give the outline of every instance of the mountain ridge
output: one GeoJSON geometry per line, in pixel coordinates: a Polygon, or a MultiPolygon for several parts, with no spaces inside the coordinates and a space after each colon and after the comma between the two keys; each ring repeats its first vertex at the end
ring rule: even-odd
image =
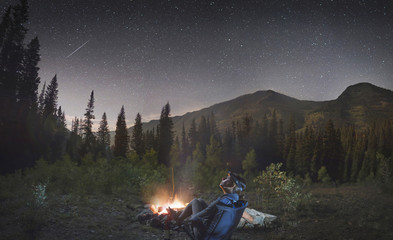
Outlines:
{"type": "MultiPolygon", "coordinates": [[[[326,122],[330,119],[338,126],[342,126],[346,124],[353,124],[360,128],[364,128],[371,125],[374,122],[389,119],[393,119],[393,91],[379,87],[367,82],[362,82],[347,87],[337,99],[325,101],[300,100],[271,90],[260,90],[253,93],[242,95],[226,101],[214,104],[210,106],[196,111],[188,112],[183,115],[173,117],[174,129],[175,135],[180,135],[184,123],[186,131],[188,130],[192,120],[195,119],[198,125],[201,116],[208,117],[213,112],[218,128],[222,133],[226,128],[231,127],[233,121],[237,121],[246,115],[252,116],[254,121],[259,121],[266,115],[269,120],[275,110],[278,119],[282,119],[284,123],[284,130],[287,129],[288,121],[291,114],[294,118],[296,123],[297,129],[301,129],[308,125],[318,128],[324,126],[326,122]]],[[[159,120],[152,120],[143,124],[144,131],[153,129],[159,122],[159,120]]],[[[132,133],[132,126],[128,131],[132,133]]]]}

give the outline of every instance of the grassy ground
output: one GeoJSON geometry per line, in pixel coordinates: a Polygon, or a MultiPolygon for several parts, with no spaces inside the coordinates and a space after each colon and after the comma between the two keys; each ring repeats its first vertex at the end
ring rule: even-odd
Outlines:
{"type": "MultiPolygon", "coordinates": [[[[384,193],[377,187],[373,185],[350,185],[336,188],[315,186],[308,189],[312,194],[312,198],[309,204],[294,213],[288,213],[273,201],[269,202],[259,201],[252,192],[248,194],[250,207],[279,217],[270,227],[255,229],[245,229],[236,231],[232,239],[393,239],[393,209],[392,205],[393,195],[384,193]]],[[[137,197],[133,196],[122,197],[110,195],[81,197],[66,195],[49,195],[47,199],[47,206],[38,209],[30,207],[25,199],[12,197],[0,199],[0,239],[113,239],[163,239],[163,231],[139,224],[135,217],[143,208],[144,203],[137,197]]],[[[185,233],[172,233],[172,239],[187,239],[185,233]]],[[[218,196],[220,192],[216,194],[207,194],[207,199],[211,200],[218,196]]]]}

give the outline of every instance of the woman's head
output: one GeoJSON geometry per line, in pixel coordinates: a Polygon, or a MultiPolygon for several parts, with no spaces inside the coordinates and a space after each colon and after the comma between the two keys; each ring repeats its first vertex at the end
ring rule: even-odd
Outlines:
{"type": "Polygon", "coordinates": [[[224,192],[225,193],[232,193],[240,191],[243,191],[246,187],[246,185],[245,180],[238,175],[234,173],[230,172],[228,172],[228,175],[222,179],[220,183],[220,187],[224,192]]]}

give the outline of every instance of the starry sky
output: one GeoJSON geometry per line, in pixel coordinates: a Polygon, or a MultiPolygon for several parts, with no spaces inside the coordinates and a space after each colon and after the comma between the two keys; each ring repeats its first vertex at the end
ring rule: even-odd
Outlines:
{"type": "MultiPolygon", "coordinates": [[[[59,84],[59,103],[69,119],[83,116],[91,91],[95,92],[96,129],[104,111],[107,115],[112,131],[121,108],[124,104],[128,126],[132,125],[137,112],[141,113],[143,121],[159,118],[162,106],[170,102],[173,115],[180,115],[193,111],[252,92],[270,89],[303,100],[319,101],[336,99],[348,86],[360,82],[369,82],[384,88],[393,89],[393,0],[364,1],[326,0],[322,1],[280,0],[114,0],[30,0],[29,34],[28,39],[38,35],[41,45],[40,82],[49,82],[56,73],[59,84]]],[[[0,0],[0,10],[3,15],[7,6],[19,2],[15,0],[0,0]]]]}

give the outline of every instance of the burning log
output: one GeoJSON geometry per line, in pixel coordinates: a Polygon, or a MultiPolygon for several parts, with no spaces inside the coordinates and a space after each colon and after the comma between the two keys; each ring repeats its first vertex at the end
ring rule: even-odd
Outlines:
{"type": "Polygon", "coordinates": [[[148,209],[145,209],[140,213],[137,216],[138,221],[142,224],[147,224],[155,228],[158,228],[164,230],[170,225],[171,220],[166,208],[170,208],[179,211],[185,208],[186,204],[175,198],[175,200],[171,202],[169,200],[167,203],[163,204],[157,203],[159,204],[151,204],[148,209]]]}

